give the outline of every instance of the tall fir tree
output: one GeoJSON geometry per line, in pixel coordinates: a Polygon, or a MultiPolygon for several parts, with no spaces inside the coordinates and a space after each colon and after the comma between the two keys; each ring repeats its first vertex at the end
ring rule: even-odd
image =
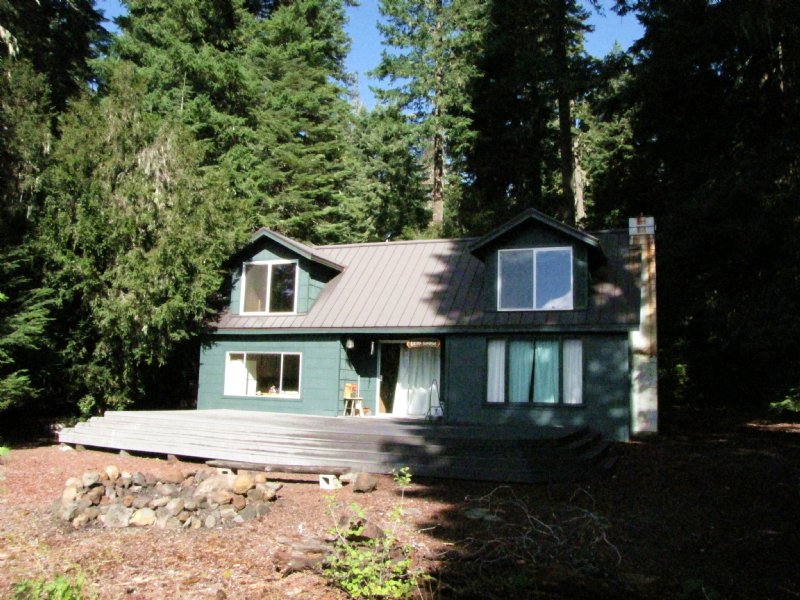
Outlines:
{"type": "Polygon", "coordinates": [[[63,136],[54,148],[54,164],[48,172],[48,195],[39,243],[46,261],[45,282],[56,293],[57,316],[52,326],[63,369],[56,392],[76,403],[85,414],[107,407],[120,408],[154,395],[158,378],[168,377],[174,394],[181,394],[181,381],[175,377],[180,361],[193,358],[175,355],[185,342],[195,340],[217,303],[214,299],[223,281],[222,264],[246,235],[246,215],[239,204],[227,194],[218,170],[203,166],[205,149],[181,122],[152,112],[146,79],[130,64],[119,64],[106,81],[106,95],[101,99],[88,96],[75,104],[62,123],[63,136]],[[169,362],[172,376],[161,370],[169,362]]]}
{"type": "Polygon", "coordinates": [[[11,2],[5,0],[0,3],[0,23],[7,31],[10,54],[29,62],[35,71],[44,77],[52,107],[58,112],[63,111],[69,99],[81,93],[95,77],[89,62],[101,54],[108,43],[109,35],[102,25],[102,16],[96,9],[92,0],[40,0],[11,2]]]}
{"type": "Polygon", "coordinates": [[[796,342],[800,329],[794,298],[799,294],[800,230],[798,159],[800,152],[800,4],[791,0],[748,2],[737,0],[685,0],[673,2],[640,1],[620,3],[634,11],[646,28],[639,44],[631,91],[633,142],[638,157],[634,177],[648,179],[648,185],[634,201],[640,211],[655,214],[659,224],[659,285],[663,291],[659,304],[664,381],[677,396],[683,393],[711,402],[741,401],[753,405],[780,398],[798,387],[796,366],[800,360],[796,342]]]}
{"type": "Polygon", "coordinates": [[[116,19],[122,33],[115,39],[110,51],[111,59],[100,63],[101,83],[107,78],[106,70],[115,71],[117,61],[129,62],[137,67],[138,76],[144,78],[147,88],[146,99],[154,113],[178,119],[188,126],[196,138],[206,145],[205,161],[214,165],[246,138],[254,125],[252,106],[255,102],[257,74],[252,71],[252,63],[247,58],[249,38],[259,36],[261,3],[253,7],[244,0],[127,0],[127,14],[116,19]]]}
{"type": "Polygon", "coordinates": [[[587,14],[572,0],[509,0],[492,4],[486,41],[486,51],[479,65],[481,74],[473,89],[476,139],[470,153],[468,169],[473,182],[461,210],[462,221],[468,230],[479,232],[498,224],[523,208],[535,207],[569,222],[574,221],[575,212],[572,174],[574,170],[571,105],[582,93],[581,82],[586,80],[586,62],[582,52],[582,38],[587,14]]]}
{"type": "Polygon", "coordinates": [[[409,149],[407,143],[411,126],[396,109],[379,108],[369,111],[362,109],[355,114],[347,157],[353,164],[349,170],[358,175],[351,180],[351,195],[361,200],[364,221],[363,239],[369,241],[411,238],[417,238],[424,234],[431,218],[430,211],[426,209],[428,198],[424,184],[425,176],[418,159],[409,149]]]}
{"type": "Polygon", "coordinates": [[[386,47],[374,75],[388,82],[388,87],[377,90],[377,96],[383,105],[403,114],[413,126],[408,142],[427,170],[433,224],[441,226],[445,215],[445,206],[448,196],[458,197],[464,173],[464,158],[472,137],[472,108],[468,91],[476,74],[476,61],[482,47],[487,6],[486,0],[381,0],[381,13],[386,21],[378,25],[386,47]]]}
{"type": "Polygon", "coordinates": [[[112,49],[114,57],[135,63],[148,78],[152,108],[162,114],[176,114],[209,149],[204,160],[219,167],[228,182],[229,193],[252,207],[249,217],[253,227],[266,225],[309,242],[341,241],[360,228],[358,200],[347,194],[347,182],[351,177],[343,161],[349,117],[344,60],[350,44],[344,30],[343,0],[299,0],[292,2],[254,2],[245,0],[157,2],[130,0],[128,16],[118,20],[124,32],[112,49]]]}
{"type": "Polygon", "coordinates": [[[342,0],[297,0],[278,7],[264,24],[263,35],[249,48],[249,55],[260,77],[257,83],[259,100],[254,109],[256,125],[252,143],[259,158],[251,167],[249,176],[257,191],[260,223],[307,242],[326,243],[362,238],[368,227],[362,216],[361,200],[351,195],[350,181],[358,176],[353,163],[346,160],[351,114],[347,90],[348,78],[344,69],[344,60],[349,48],[349,39],[344,32],[345,16],[342,0]]]}
{"type": "Polygon", "coordinates": [[[50,316],[49,293],[37,285],[38,265],[29,251],[29,235],[38,211],[42,180],[52,142],[50,104],[45,76],[36,73],[29,61],[23,58],[3,57],[0,61],[0,69],[6,85],[0,86],[0,414],[14,408],[22,410],[37,396],[39,389],[37,375],[42,362],[36,355],[47,343],[47,326],[50,316]]]}
{"type": "Polygon", "coordinates": [[[55,353],[44,349],[52,346],[48,324],[52,322],[51,291],[42,286],[40,267],[33,241],[41,211],[44,174],[51,159],[51,147],[58,134],[55,116],[67,107],[69,101],[87,89],[93,79],[90,63],[102,50],[108,35],[101,25],[101,17],[90,0],[38,0],[34,2],[0,2],[0,41],[3,49],[0,65],[0,162],[0,408],[5,414],[0,423],[10,421],[8,410],[17,410],[27,416],[48,411],[52,403],[32,405],[45,380],[45,366],[53,362],[55,353]]]}

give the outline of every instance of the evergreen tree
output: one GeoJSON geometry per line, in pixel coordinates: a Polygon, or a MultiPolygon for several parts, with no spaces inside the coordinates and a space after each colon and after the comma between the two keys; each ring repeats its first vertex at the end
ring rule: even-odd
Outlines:
{"type": "Polygon", "coordinates": [[[631,98],[633,60],[631,55],[616,46],[604,59],[595,62],[588,93],[576,103],[576,117],[580,124],[575,140],[575,154],[576,166],[581,172],[584,198],[587,214],[585,224],[591,228],[625,227],[628,216],[640,214],[639,199],[647,195],[650,185],[648,179],[637,175],[645,170],[637,153],[633,137],[632,121],[634,113],[631,98]]]}
{"type": "Polygon", "coordinates": [[[36,209],[42,173],[46,165],[52,140],[50,122],[51,118],[49,96],[45,77],[35,72],[32,66],[25,58],[1,58],[0,70],[5,80],[5,85],[0,86],[0,251],[22,243],[36,209]]]}
{"type": "Polygon", "coordinates": [[[158,114],[175,115],[206,145],[205,162],[219,167],[230,194],[253,207],[248,216],[252,227],[265,225],[309,242],[339,241],[357,233],[359,226],[357,200],[347,195],[347,182],[353,175],[345,170],[343,158],[350,111],[346,96],[347,79],[343,64],[350,43],[344,32],[345,17],[342,0],[299,0],[292,2],[249,2],[245,0],[212,1],[182,0],[176,2],[130,0],[128,16],[118,20],[124,31],[112,50],[115,57],[136,64],[148,82],[148,100],[158,114]]]}
{"type": "Polygon", "coordinates": [[[247,57],[249,38],[261,35],[257,14],[264,8],[260,5],[250,6],[243,0],[127,0],[127,15],[116,20],[122,31],[111,47],[112,59],[98,64],[103,82],[108,76],[106,71],[115,72],[117,61],[129,62],[137,67],[137,76],[144,79],[147,88],[146,99],[154,113],[184,122],[197,139],[206,143],[206,164],[215,164],[247,138],[254,125],[252,106],[257,102],[255,86],[258,77],[247,57]]]}
{"type": "Polygon", "coordinates": [[[8,53],[30,62],[35,72],[44,76],[51,103],[54,109],[59,112],[64,110],[69,99],[81,93],[94,78],[90,62],[102,52],[108,41],[108,34],[101,25],[102,15],[94,8],[92,0],[35,0],[12,2],[1,0],[0,5],[0,23],[8,33],[2,36],[13,52],[8,53]]]}
{"type": "Polygon", "coordinates": [[[409,140],[413,153],[422,159],[428,174],[433,222],[442,224],[445,212],[445,201],[448,194],[458,196],[459,190],[448,190],[448,185],[458,188],[463,178],[464,157],[471,141],[472,108],[469,95],[470,86],[477,73],[475,64],[483,42],[487,2],[483,0],[381,0],[381,12],[386,21],[379,26],[386,48],[375,74],[391,86],[377,91],[377,96],[385,106],[403,113],[414,126],[413,137],[409,140]]]}
{"type": "Polygon", "coordinates": [[[355,115],[347,159],[353,163],[349,170],[358,175],[351,180],[350,196],[361,199],[363,222],[367,226],[363,233],[366,241],[406,238],[418,238],[430,223],[430,212],[426,210],[427,196],[424,184],[424,176],[417,158],[409,150],[407,142],[410,136],[410,125],[399,112],[393,109],[378,108],[371,111],[362,110],[355,115]]]}
{"type": "Polygon", "coordinates": [[[39,391],[33,366],[40,367],[48,361],[42,359],[42,352],[47,340],[46,329],[49,322],[50,291],[33,287],[26,274],[32,269],[24,265],[27,259],[19,248],[0,250],[0,415],[9,408],[20,407],[37,396],[39,391]]]}
{"type": "MultiPolygon", "coordinates": [[[[40,212],[44,173],[50,160],[50,150],[56,133],[54,114],[65,109],[68,101],[87,88],[92,79],[90,62],[102,48],[108,35],[100,25],[101,17],[89,1],[39,0],[35,2],[0,2],[0,38],[6,49],[0,61],[0,73],[4,81],[0,88],[0,410],[7,416],[10,410],[21,410],[30,418],[32,403],[42,387],[46,367],[57,360],[53,352],[44,350],[52,345],[49,333],[52,307],[50,290],[41,287],[40,263],[36,259],[31,240],[40,212]]],[[[49,403],[36,408],[40,415],[52,407],[49,403]]]]}
{"type": "MultiPolygon", "coordinates": [[[[40,240],[40,254],[46,261],[46,282],[55,292],[58,311],[53,328],[65,371],[61,373],[68,397],[86,413],[106,406],[120,408],[146,397],[150,385],[165,364],[174,369],[175,353],[202,331],[206,319],[220,303],[216,295],[223,281],[222,264],[246,235],[247,211],[226,193],[218,170],[204,167],[204,151],[184,125],[151,112],[146,80],[130,65],[121,64],[106,82],[107,95],[101,99],[87,97],[76,103],[62,122],[63,136],[54,149],[54,165],[48,174],[48,195],[40,240]]],[[[180,382],[170,378],[174,394],[180,393],[180,382]]]]}
{"type": "Polygon", "coordinates": [[[470,153],[469,172],[474,182],[461,210],[464,226],[471,231],[485,231],[526,207],[535,207],[567,221],[574,221],[575,211],[571,175],[574,169],[571,106],[582,94],[587,72],[582,50],[585,12],[570,0],[509,0],[492,4],[485,53],[479,65],[481,77],[477,79],[473,91],[476,139],[470,153]]]}
{"type": "Polygon", "coordinates": [[[257,83],[259,100],[255,108],[254,156],[259,158],[249,168],[249,176],[258,195],[260,223],[302,240],[315,243],[328,243],[362,238],[366,230],[359,199],[351,196],[350,180],[357,176],[346,159],[351,113],[347,98],[344,59],[349,48],[349,40],[344,32],[345,16],[341,0],[297,0],[278,7],[264,24],[263,35],[251,47],[249,55],[260,77],[257,83]]]}
{"type": "Polygon", "coordinates": [[[796,342],[800,328],[795,302],[798,292],[800,255],[798,158],[800,147],[800,4],[791,0],[764,2],[693,0],[661,2],[641,1],[625,5],[634,9],[646,28],[633,74],[633,141],[639,160],[637,177],[648,178],[647,191],[634,200],[641,211],[654,214],[659,222],[659,245],[660,325],[666,381],[711,400],[759,402],[782,396],[798,385],[796,367],[800,358],[796,342]]]}

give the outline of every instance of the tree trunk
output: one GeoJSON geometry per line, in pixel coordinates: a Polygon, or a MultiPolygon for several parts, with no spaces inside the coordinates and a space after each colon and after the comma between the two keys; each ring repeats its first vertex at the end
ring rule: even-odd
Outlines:
{"type": "MultiPolygon", "coordinates": [[[[432,142],[431,203],[433,224],[439,224],[443,223],[444,205],[444,165],[445,161],[444,136],[442,132],[442,119],[443,113],[441,105],[444,89],[444,65],[438,64],[434,74],[433,122],[434,130],[432,142]]],[[[434,12],[436,20],[434,28],[434,44],[438,45],[440,49],[443,45],[442,0],[434,0],[434,12]]]]}
{"type": "Polygon", "coordinates": [[[557,72],[556,76],[558,103],[560,164],[563,205],[560,213],[563,220],[570,224],[575,224],[575,202],[573,180],[574,159],[573,154],[570,82],[568,70],[567,51],[566,13],[565,0],[554,0],[554,50],[557,72]]]}
{"type": "Polygon", "coordinates": [[[444,172],[444,160],[443,139],[440,133],[435,133],[433,141],[431,182],[432,180],[431,195],[432,221],[435,225],[443,222],[444,204],[444,192],[443,188],[444,172]]]}
{"type": "Polygon", "coordinates": [[[574,136],[573,147],[574,168],[573,173],[574,202],[575,212],[575,219],[577,223],[586,218],[585,197],[585,190],[587,183],[587,174],[585,169],[583,168],[580,144],[581,140],[579,135],[574,136]]]}

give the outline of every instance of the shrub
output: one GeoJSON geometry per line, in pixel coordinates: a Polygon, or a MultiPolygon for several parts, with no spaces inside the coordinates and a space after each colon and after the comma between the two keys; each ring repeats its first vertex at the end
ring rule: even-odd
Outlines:
{"type": "Polygon", "coordinates": [[[778,414],[789,413],[796,415],[800,414],[800,388],[792,388],[782,401],[770,403],[769,410],[778,414]]]}
{"type": "MultiPolygon", "coordinates": [[[[353,503],[350,508],[357,518],[347,520],[345,525],[336,524],[330,531],[335,537],[332,553],[326,562],[323,573],[332,585],[341,589],[354,598],[406,598],[412,595],[428,576],[423,571],[412,569],[412,548],[407,545],[400,545],[395,537],[388,532],[384,538],[361,541],[365,511],[359,504],[353,503]]],[[[336,523],[332,502],[328,508],[336,523]]]]}
{"type": "Polygon", "coordinates": [[[59,575],[48,582],[42,579],[28,579],[16,584],[13,589],[14,593],[11,600],[83,600],[87,597],[84,592],[84,579],[80,575],[74,578],[69,578],[63,575],[59,575]]]}

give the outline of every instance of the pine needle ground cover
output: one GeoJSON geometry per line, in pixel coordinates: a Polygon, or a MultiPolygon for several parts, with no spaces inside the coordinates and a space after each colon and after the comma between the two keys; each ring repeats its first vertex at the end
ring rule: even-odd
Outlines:
{"type": "Polygon", "coordinates": [[[606,479],[577,484],[498,487],[494,484],[418,479],[402,486],[390,476],[379,476],[375,492],[355,495],[349,485],[333,492],[320,490],[316,477],[280,475],[283,486],[273,510],[263,519],[228,528],[210,530],[168,531],[149,528],[117,530],[98,528],[75,531],[52,520],[51,509],[68,477],[114,462],[122,470],[157,472],[175,467],[165,461],[90,451],[67,453],[54,446],[13,449],[0,468],[0,597],[11,597],[20,582],[76,581],[81,576],[84,592],[100,598],[131,597],[264,597],[345,598],[346,594],[332,587],[321,572],[303,570],[288,574],[279,571],[273,556],[284,538],[300,535],[326,536],[330,526],[328,495],[346,505],[357,501],[369,519],[390,530],[411,554],[414,566],[430,575],[414,593],[429,597],[492,597],[490,592],[551,598],[608,598],[773,597],[800,592],[791,564],[800,547],[795,525],[800,517],[796,475],[800,461],[800,427],[756,424],[711,432],[672,435],[616,446],[621,457],[615,473],[606,479]],[[402,518],[397,520],[397,506],[402,504],[402,518]]]}

